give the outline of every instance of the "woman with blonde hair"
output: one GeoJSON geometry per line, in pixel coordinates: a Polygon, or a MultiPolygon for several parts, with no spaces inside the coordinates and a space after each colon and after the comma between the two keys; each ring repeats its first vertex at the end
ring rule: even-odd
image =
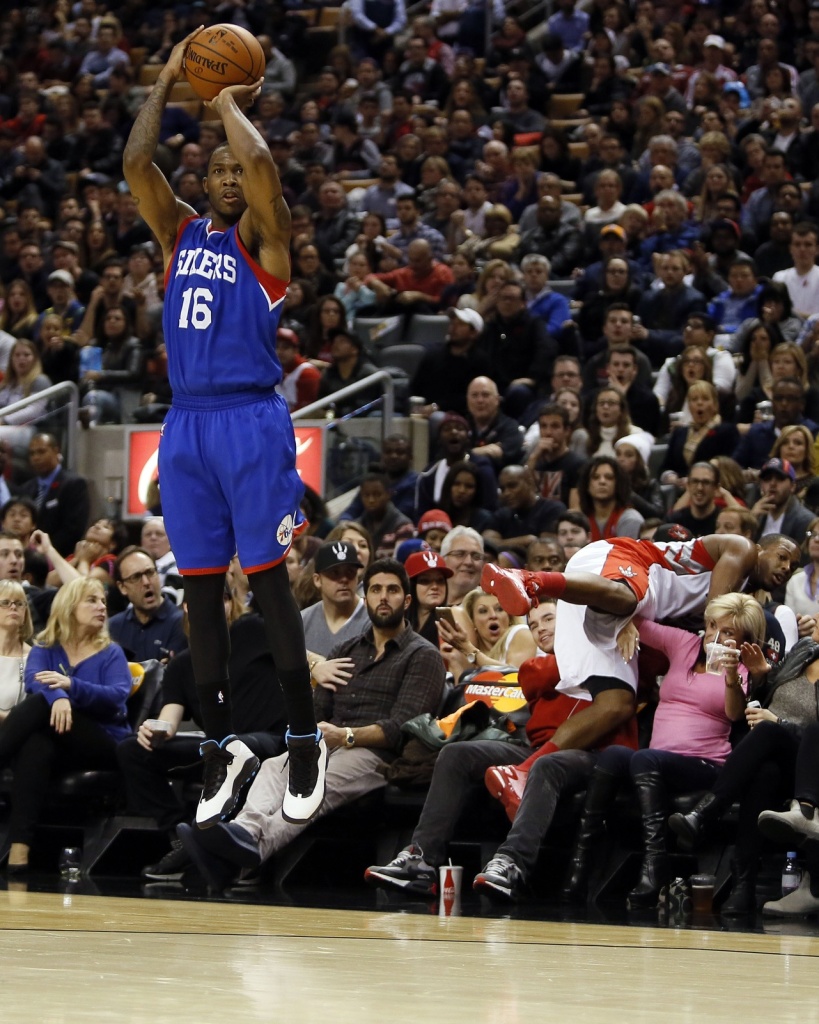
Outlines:
{"type": "Polygon", "coordinates": [[[669,865],[666,849],[666,819],[668,812],[668,795],[711,787],[731,752],[730,736],[732,724],[744,717],[748,671],[740,662],[740,654],[765,640],[765,615],[754,597],[731,593],[710,601],[705,610],[703,636],[643,619],[635,620],[641,641],[664,653],[670,663],[661,688],[649,748],[636,751],[621,746],[608,748],[600,754],[587,788],[585,805],[565,887],[566,896],[577,897],[585,890],[593,854],[603,830],[606,817],[623,780],[630,779],[636,789],[644,836],[644,855],[638,884],[627,896],[630,909],[655,906],[662,886],[667,882],[669,865]],[[726,649],[718,662],[707,656],[708,645],[716,641],[726,649]]]}
{"type": "Polygon", "coordinates": [[[686,399],[691,419],[690,425],[677,427],[671,433],[665,458],[661,470],[661,482],[682,485],[682,479],[687,477],[688,469],[697,462],[707,462],[716,456],[732,454],[739,442],[739,434],[734,423],[723,423],[720,415],[718,394],[714,385],[707,381],[697,381],[689,387],[686,399]]]}
{"type": "Polygon", "coordinates": [[[487,594],[480,588],[476,588],[466,594],[461,607],[452,608],[456,623],[454,627],[444,619],[439,620],[438,629],[442,643],[441,651],[448,669],[454,675],[456,682],[462,674],[472,668],[490,665],[509,665],[518,667],[526,660],[536,655],[537,649],[529,628],[524,621],[505,612],[495,596],[487,594]]]}
{"type": "Polygon", "coordinates": [[[707,224],[719,217],[718,200],[721,194],[732,189],[735,185],[728,167],[720,163],[709,167],[703,176],[702,186],[698,195],[693,199],[695,210],[695,219],[703,224],[707,224]]]}
{"type": "Polygon", "coordinates": [[[796,495],[801,499],[807,489],[817,478],[817,452],[813,436],[806,426],[799,424],[783,427],[772,448],[769,457],[784,459],[792,464],[796,473],[796,495]]]}
{"type": "Polygon", "coordinates": [[[0,766],[15,765],[11,796],[9,873],[25,872],[35,828],[54,770],[117,769],[116,746],[131,733],[126,706],[133,681],[123,650],[111,641],[107,628],[106,601],[103,585],[93,578],[78,578],[64,585],[56,594],[46,628],[36,639],[25,666],[25,699],[11,710],[0,726],[0,766]]]}
{"type": "Polygon", "coordinates": [[[805,392],[804,417],[815,420],[819,414],[819,391],[811,385],[807,356],[801,346],[793,342],[779,340],[781,334],[776,324],[758,324],[749,334],[749,354],[759,368],[756,386],[737,388],[737,393],[741,399],[737,416],[738,422],[744,423],[753,422],[757,403],[772,399],[773,389],[777,382],[787,378],[797,379],[805,392]],[[766,331],[772,346],[767,356],[767,368],[765,364],[765,344],[764,335],[766,331]]]}
{"type": "Polygon", "coordinates": [[[0,580],[0,723],[4,722],[12,709],[25,698],[25,663],[31,649],[30,644],[33,631],[32,619],[24,588],[17,580],[0,580]]]}
{"type": "MultiPolygon", "coordinates": [[[[39,352],[35,343],[27,338],[18,338],[12,346],[0,393],[0,407],[8,406],[45,390],[51,385],[51,381],[43,372],[39,352]]],[[[32,403],[28,406],[15,412],[7,414],[0,419],[0,436],[15,446],[26,446],[34,428],[27,425],[35,423],[47,410],[47,398],[32,403]]]]}
{"type": "Polygon", "coordinates": [[[503,285],[510,281],[515,280],[515,273],[507,260],[497,258],[488,260],[479,274],[474,292],[460,297],[457,303],[457,308],[469,308],[477,310],[484,319],[495,311],[498,293],[503,285]]]}
{"type": "Polygon", "coordinates": [[[34,300],[32,290],[26,281],[18,278],[11,281],[7,286],[4,306],[0,312],[0,329],[16,338],[33,337],[39,315],[34,300]]]}

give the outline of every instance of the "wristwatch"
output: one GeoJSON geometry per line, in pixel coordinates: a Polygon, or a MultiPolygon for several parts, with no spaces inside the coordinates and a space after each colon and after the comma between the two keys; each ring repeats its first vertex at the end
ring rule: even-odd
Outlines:
{"type": "Polygon", "coordinates": [[[466,660],[471,664],[476,664],[477,658],[479,652],[477,648],[474,648],[471,653],[466,655],[466,660]]]}
{"type": "Polygon", "coordinates": [[[355,747],[355,735],[353,729],[350,727],[346,727],[346,735],[344,743],[345,747],[349,749],[355,747]]]}

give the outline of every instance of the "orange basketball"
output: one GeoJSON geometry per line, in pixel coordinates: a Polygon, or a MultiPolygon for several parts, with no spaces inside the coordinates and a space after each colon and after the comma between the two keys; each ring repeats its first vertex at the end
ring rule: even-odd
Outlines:
{"type": "Polygon", "coordinates": [[[185,71],[187,79],[196,93],[204,100],[211,100],[227,85],[250,85],[262,76],[265,66],[265,59],[261,44],[251,33],[241,27],[228,24],[219,24],[202,30],[188,45],[185,55],[185,71]]]}

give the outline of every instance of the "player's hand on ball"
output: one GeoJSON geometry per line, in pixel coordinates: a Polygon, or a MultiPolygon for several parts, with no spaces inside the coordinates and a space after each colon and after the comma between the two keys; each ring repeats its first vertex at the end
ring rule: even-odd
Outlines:
{"type": "Polygon", "coordinates": [[[232,99],[241,110],[249,107],[259,94],[264,81],[261,77],[259,80],[249,85],[233,85],[225,86],[212,100],[206,101],[205,108],[213,111],[222,117],[225,103],[232,99]]]}
{"type": "Polygon", "coordinates": [[[174,81],[182,75],[184,68],[184,59],[188,44],[197,36],[204,26],[200,25],[182,40],[173,48],[162,72],[167,77],[173,77],[174,81]]]}

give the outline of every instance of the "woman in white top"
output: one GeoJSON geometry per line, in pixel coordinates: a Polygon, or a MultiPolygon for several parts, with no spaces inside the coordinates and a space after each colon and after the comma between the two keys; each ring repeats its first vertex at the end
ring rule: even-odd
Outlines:
{"type": "Polygon", "coordinates": [[[528,626],[519,619],[508,615],[501,607],[495,596],[486,594],[478,587],[466,594],[461,606],[452,608],[457,625],[453,628],[446,620],[439,620],[438,628],[441,639],[441,651],[448,669],[457,681],[464,672],[472,668],[490,665],[507,665],[518,667],[526,660],[537,655],[537,647],[528,626]]]}
{"type": "Polygon", "coordinates": [[[24,589],[20,583],[14,580],[1,580],[0,585],[0,722],[4,721],[12,708],[25,697],[24,680],[25,664],[31,648],[29,644],[33,631],[33,625],[24,589]]]}
{"type": "MultiPolygon", "coordinates": [[[[0,409],[45,390],[52,382],[43,372],[39,352],[34,342],[26,338],[17,339],[11,349],[0,393],[0,409]]],[[[47,411],[47,399],[31,402],[28,407],[3,416],[0,420],[2,426],[1,437],[16,447],[25,447],[34,431],[33,423],[47,411]]]]}
{"type": "Polygon", "coordinates": [[[629,435],[642,435],[646,433],[631,423],[627,402],[620,390],[612,387],[605,387],[600,389],[594,397],[592,406],[588,418],[588,431],[589,437],[587,455],[591,457],[602,455],[615,456],[615,441],[629,435]]]}
{"type": "MultiPolygon", "coordinates": [[[[808,558],[807,564],[793,575],[786,586],[785,604],[796,614],[797,618],[806,617],[819,618],[819,519],[813,521],[802,545],[803,552],[808,558]]],[[[804,631],[800,627],[800,635],[811,635],[805,624],[804,631]]]]}

